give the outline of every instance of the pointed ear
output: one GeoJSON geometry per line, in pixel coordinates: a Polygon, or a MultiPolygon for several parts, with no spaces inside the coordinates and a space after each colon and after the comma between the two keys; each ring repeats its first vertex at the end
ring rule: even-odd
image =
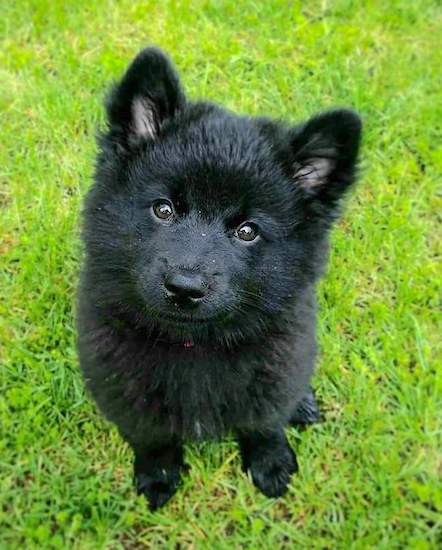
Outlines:
{"type": "Polygon", "coordinates": [[[156,140],[165,121],[173,117],[185,105],[185,100],[177,74],[167,56],[159,48],[150,47],[141,51],[132,62],[121,80],[112,90],[106,104],[109,123],[113,136],[122,145],[130,145],[144,139],[151,140],[156,140]]]}
{"type": "Polygon", "coordinates": [[[317,206],[321,205],[321,211],[324,212],[324,208],[328,209],[331,216],[338,201],[355,180],[362,125],[360,117],[354,111],[342,109],[328,112],[318,115],[292,131],[290,147],[291,151],[290,172],[294,182],[307,199],[312,199],[317,206]]]}

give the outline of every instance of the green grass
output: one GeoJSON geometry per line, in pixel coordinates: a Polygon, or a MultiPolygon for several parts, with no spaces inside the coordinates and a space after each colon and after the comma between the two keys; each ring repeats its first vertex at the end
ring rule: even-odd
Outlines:
{"type": "Polygon", "coordinates": [[[440,239],[438,185],[442,171],[442,93],[440,31],[442,27],[442,8],[438,0],[349,0],[296,2],[247,0],[175,2],[143,1],[2,1],[0,8],[0,339],[0,549],[65,548],[222,548],[425,549],[440,547],[442,540],[441,440],[442,378],[436,371],[441,360],[437,310],[441,279],[437,258],[440,239]],[[118,76],[135,53],[147,43],[157,43],[171,53],[181,71],[189,95],[219,101],[240,112],[281,116],[297,120],[333,105],[350,105],[362,113],[365,121],[362,180],[334,234],[330,268],[320,287],[320,338],[322,350],[315,382],[326,413],[326,422],[302,433],[290,430],[290,440],[297,449],[301,467],[286,498],[273,502],[257,492],[241,471],[237,449],[232,441],[187,448],[191,471],[173,502],[153,515],[131,489],[131,452],[99,414],[83,390],[76,357],[74,323],[75,290],[81,253],[78,228],[81,199],[90,184],[95,147],[94,131],[103,120],[102,98],[110,80],[118,76]]]}

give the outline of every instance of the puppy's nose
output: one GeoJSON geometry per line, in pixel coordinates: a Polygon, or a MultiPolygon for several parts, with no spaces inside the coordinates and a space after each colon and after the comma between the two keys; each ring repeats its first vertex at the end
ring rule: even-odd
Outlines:
{"type": "Polygon", "coordinates": [[[168,292],[169,296],[181,299],[186,299],[192,302],[197,302],[203,298],[208,292],[208,285],[206,280],[201,274],[189,272],[190,273],[172,273],[167,275],[165,279],[164,285],[168,292]]]}

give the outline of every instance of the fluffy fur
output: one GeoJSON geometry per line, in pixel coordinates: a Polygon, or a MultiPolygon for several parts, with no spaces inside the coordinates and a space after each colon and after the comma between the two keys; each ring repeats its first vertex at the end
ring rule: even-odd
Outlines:
{"type": "Polygon", "coordinates": [[[291,422],[301,424],[315,421],[319,414],[310,386],[316,354],[315,329],[315,284],[327,259],[327,236],[333,221],[338,217],[340,200],[354,181],[361,128],[360,118],[350,110],[329,111],[294,127],[267,119],[239,116],[211,103],[189,101],[184,94],[177,75],[165,53],[150,47],[137,56],[107,100],[108,129],[100,136],[95,182],[87,196],[84,209],[84,239],[86,252],[79,293],[78,344],[81,367],[88,387],[105,416],[114,423],[135,452],[135,482],[154,510],[166,502],[175,491],[184,467],[183,442],[236,434],[245,468],[251,472],[254,483],[269,497],[284,494],[291,475],[298,467],[283,431],[291,422]],[[258,237],[250,241],[240,239],[251,227],[258,237]],[[172,215],[166,220],[157,216],[160,208],[172,215]]]}

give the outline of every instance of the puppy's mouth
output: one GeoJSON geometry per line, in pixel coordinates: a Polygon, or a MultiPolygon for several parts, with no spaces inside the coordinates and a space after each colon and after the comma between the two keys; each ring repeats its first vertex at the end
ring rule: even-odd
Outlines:
{"type": "Polygon", "coordinates": [[[218,325],[224,325],[233,314],[229,312],[218,312],[215,314],[207,316],[199,315],[189,312],[182,312],[176,313],[164,312],[157,317],[160,324],[161,324],[183,328],[190,327],[200,327],[212,325],[216,323],[218,325]]]}
{"type": "Polygon", "coordinates": [[[166,322],[164,323],[182,326],[189,325],[201,325],[208,324],[215,321],[219,319],[219,317],[199,317],[183,315],[180,316],[176,315],[173,316],[169,315],[165,315],[161,317],[161,322],[166,322]]]}

